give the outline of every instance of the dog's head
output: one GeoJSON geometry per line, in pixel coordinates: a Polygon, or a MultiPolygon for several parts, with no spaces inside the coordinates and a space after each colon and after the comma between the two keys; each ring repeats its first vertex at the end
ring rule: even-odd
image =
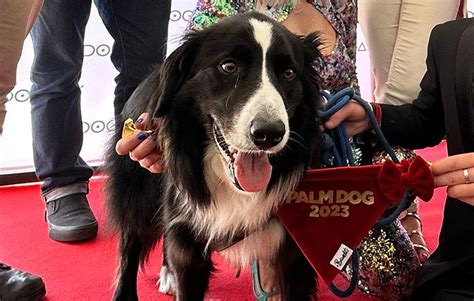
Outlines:
{"type": "Polygon", "coordinates": [[[239,190],[250,192],[267,191],[281,179],[296,171],[300,174],[310,162],[314,149],[314,142],[318,135],[316,113],[319,103],[317,77],[312,66],[314,59],[319,55],[316,34],[303,38],[295,36],[278,23],[258,13],[248,13],[225,19],[220,23],[200,31],[189,33],[180,47],[173,52],[163,65],[157,78],[160,87],[152,98],[155,116],[164,118],[161,138],[164,142],[165,165],[179,186],[193,198],[203,200],[207,199],[209,192],[204,182],[203,161],[210,147],[218,149],[222,157],[223,168],[227,170],[228,179],[239,190]]]}

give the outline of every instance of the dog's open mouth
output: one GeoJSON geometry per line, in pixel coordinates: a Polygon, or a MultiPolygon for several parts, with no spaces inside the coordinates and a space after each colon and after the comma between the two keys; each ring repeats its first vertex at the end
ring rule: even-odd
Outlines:
{"type": "Polygon", "coordinates": [[[231,180],[237,189],[249,192],[259,192],[265,190],[270,180],[272,173],[272,166],[269,161],[268,154],[262,151],[252,151],[252,152],[240,150],[233,146],[229,145],[216,122],[213,120],[213,133],[214,139],[223,156],[228,164],[228,172],[231,180]]]}

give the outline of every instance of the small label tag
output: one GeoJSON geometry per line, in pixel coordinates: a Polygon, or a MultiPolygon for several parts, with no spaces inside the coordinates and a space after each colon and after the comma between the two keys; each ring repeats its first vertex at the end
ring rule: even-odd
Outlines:
{"type": "Polygon", "coordinates": [[[331,258],[330,264],[339,270],[342,270],[351,256],[353,252],[354,251],[345,245],[346,244],[341,244],[338,250],[332,259],[331,258]]]}

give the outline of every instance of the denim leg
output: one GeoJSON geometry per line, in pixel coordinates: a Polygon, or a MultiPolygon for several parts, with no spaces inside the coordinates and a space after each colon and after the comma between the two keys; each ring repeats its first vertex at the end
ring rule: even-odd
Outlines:
{"type": "Polygon", "coordinates": [[[83,183],[80,189],[71,193],[82,192],[93,172],[89,166],[79,156],[83,141],[83,135],[80,105],[80,96],[81,92],[78,84],[81,74],[83,59],[83,43],[85,27],[88,20],[91,6],[91,0],[45,0],[42,10],[32,30],[32,37],[35,56],[32,68],[31,77],[33,84],[30,97],[33,141],[33,150],[36,173],[39,179],[45,181],[42,187],[43,196],[57,188],[69,186],[78,188],[78,184],[83,183]]]}
{"type": "Polygon", "coordinates": [[[100,15],[106,27],[114,40],[111,59],[119,74],[115,79],[116,83],[114,106],[115,110],[115,116],[119,115],[125,103],[138,85],[150,72],[152,67],[163,62],[166,54],[166,49],[168,26],[171,4],[171,0],[94,0],[100,15]]]}

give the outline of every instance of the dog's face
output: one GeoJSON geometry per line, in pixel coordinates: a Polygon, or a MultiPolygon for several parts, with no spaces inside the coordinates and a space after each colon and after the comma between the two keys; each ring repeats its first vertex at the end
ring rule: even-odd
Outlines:
{"type": "MultiPolygon", "coordinates": [[[[156,115],[165,117],[165,135],[170,136],[167,153],[168,168],[185,168],[189,172],[203,169],[190,165],[201,164],[207,147],[216,147],[222,156],[223,168],[227,170],[228,177],[237,189],[249,192],[265,191],[276,173],[283,175],[291,170],[292,166],[281,166],[294,164],[299,166],[307,164],[317,131],[315,113],[319,100],[314,71],[311,65],[318,53],[317,48],[318,44],[314,35],[303,40],[289,33],[283,26],[260,14],[251,13],[226,19],[219,24],[197,32],[191,33],[181,47],[176,50],[165,63],[161,76],[162,92],[157,98],[156,115]]],[[[182,171],[175,170],[175,178],[182,178],[182,171]]],[[[190,175],[195,182],[200,175],[190,175]]]]}

